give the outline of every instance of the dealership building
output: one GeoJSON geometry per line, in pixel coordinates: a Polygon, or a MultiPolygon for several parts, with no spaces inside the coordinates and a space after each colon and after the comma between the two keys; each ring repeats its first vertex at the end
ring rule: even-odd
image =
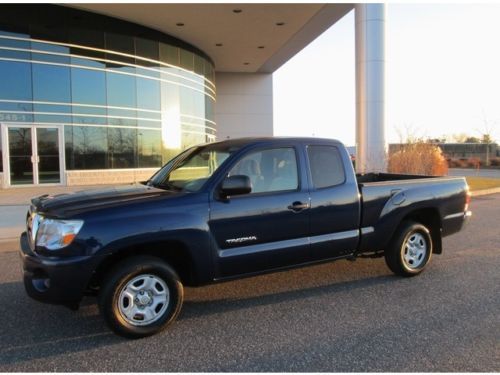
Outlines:
{"type": "Polygon", "coordinates": [[[273,106],[272,73],[342,17],[354,9],[356,13],[356,121],[357,163],[361,171],[384,169],[385,152],[385,61],[384,40],[385,9],[383,4],[95,4],[64,5],[0,5],[0,186],[4,188],[39,185],[76,185],[141,181],[148,177],[175,154],[192,145],[235,137],[273,135],[273,106]]]}

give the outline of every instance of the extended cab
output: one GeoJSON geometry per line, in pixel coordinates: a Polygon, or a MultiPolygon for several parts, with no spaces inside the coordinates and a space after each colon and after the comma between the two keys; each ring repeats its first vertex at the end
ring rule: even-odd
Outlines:
{"type": "Polygon", "coordinates": [[[382,174],[356,175],[346,148],[339,141],[313,138],[251,138],[230,140],[193,147],[178,155],[144,183],[105,189],[34,198],[27,216],[27,231],[21,235],[21,255],[23,262],[25,289],[30,296],[40,301],[63,304],[76,308],[84,295],[97,295],[100,309],[107,323],[116,333],[129,337],[140,337],[153,334],[173,322],[180,311],[183,299],[183,285],[196,286],[292,267],[339,259],[384,256],[388,267],[399,276],[412,276],[422,272],[432,255],[442,253],[441,238],[459,231],[468,215],[469,193],[465,178],[382,174]]]}

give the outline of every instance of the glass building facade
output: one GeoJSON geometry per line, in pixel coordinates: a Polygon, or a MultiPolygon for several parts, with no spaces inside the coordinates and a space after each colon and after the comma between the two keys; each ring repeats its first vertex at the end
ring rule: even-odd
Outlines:
{"type": "Polygon", "coordinates": [[[63,6],[49,5],[0,5],[0,125],[5,128],[2,132],[0,172],[8,170],[11,185],[49,182],[58,183],[56,174],[66,171],[159,167],[180,150],[191,145],[215,140],[214,104],[215,100],[214,66],[210,58],[196,48],[165,34],[131,23],[63,6]]]}

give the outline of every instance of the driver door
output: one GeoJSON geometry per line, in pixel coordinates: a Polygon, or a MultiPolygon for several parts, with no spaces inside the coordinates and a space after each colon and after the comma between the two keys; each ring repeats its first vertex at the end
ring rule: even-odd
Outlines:
{"type": "Polygon", "coordinates": [[[281,146],[274,148],[270,148],[251,151],[245,155],[231,168],[229,175],[248,175],[252,184],[252,191],[248,194],[233,196],[223,199],[212,199],[210,203],[210,216],[209,225],[216,247],[215,255],[216,279],[268,270],[309,261],[309,243],[308,239],[309,217],[309,194],[303,178],[300,166],[303,162],[296,147],[292,146],[281,146]]]}

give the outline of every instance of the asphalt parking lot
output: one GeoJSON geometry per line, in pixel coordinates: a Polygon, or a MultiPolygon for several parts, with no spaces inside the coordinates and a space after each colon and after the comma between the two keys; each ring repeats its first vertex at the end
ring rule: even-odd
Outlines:
{"type": "Polygon", "coordinates": [[[408,279],[393,277],[381,259],[365,259],[354,262],[342,261],[220,284],[186,291],[184,308],[177,322],[168,330],[154,337],[133,341],[117,337],[108,330],[98,314],[97,306],[89,298],[76,314],[63,307],[40,304],[29,299],[23,291],[18,255],[14,248],[0,251],[0,371],[321,371],[500,371],[500,233],[498,225],[500,214],[500,194],[474,198],[472,205],[473,215],[468,226],[461,232],[444,240],[444,255],[434,256],[429,268],[419,277],[408,279]]]}

